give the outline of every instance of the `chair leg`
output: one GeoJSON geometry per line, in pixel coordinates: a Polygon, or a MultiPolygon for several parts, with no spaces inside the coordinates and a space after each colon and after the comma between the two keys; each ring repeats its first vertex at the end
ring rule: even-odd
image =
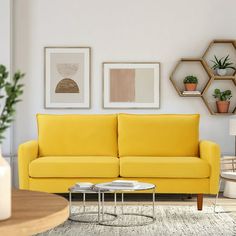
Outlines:
{"type": "Polygon", "coordinates": [[[201,211],[203,206],[203,194],[197,194],[197,207],[199,211],[201,211]]]}
{"type": "Polygon", "coordinates": [[[220,188],[222,180],[221,178],[219,182],[219,187],[216,197],[214,207],[214,213],[217,213],[219,212],[216,212],[217,202],[219,196],[220,188]]]}

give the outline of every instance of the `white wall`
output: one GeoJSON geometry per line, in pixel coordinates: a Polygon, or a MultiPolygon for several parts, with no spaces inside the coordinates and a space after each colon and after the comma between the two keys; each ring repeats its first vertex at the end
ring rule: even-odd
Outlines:
{"type": "Polygon", "coordinates": [[[142,113],[201,113],[201,138],[214,140],[221,145],[223,153],[233,153],[234,147],[234,139],[228,135],[228,123],[229,117],[211,116],[201,99],[191,98],[181,98],[177,94],[169,80],[170,74],[176,62],[182,57],[196,57],[202,55],[208,44],[212,39],[223,38],[236,39],[236,29],[233,24],[236,20],[236,0],[230,0],[180,0],[176,1],[170,0],[98,0],[22,0],[15,1],[14,12],[15,36],[14,40],[15,52],[14,68],[19,68],[27,74],[25,81],[25,92],[23,98],[23,102],[19,104],[15,127],[15,152],[19,143],[37,137],[35,113],[112,113],[119,112],[142,113]],[[92,110],[44,110],[44,103],[43,46],[92,46],[92,110]],[[102,110],[102,63],[105,61],[161,61],[161,109],[139,110],[102,110]]]}
{"type": "MultiPolygon", "coordinates": [[[[11,36],[12,30],[11,23],[11,9],[12,5],[11,0],[0,0],[0,64],[2,64],[6,66],[10,72],[10,76],[11,74],[11,36]]],[[[4,133],[5,139],[2,145],[2,152],[4,156],[9,155],[7,156],[11,155],[11,140],[12,142],[11,135],[12,132],[9,128],[5,134],[4,133]]],[[[4,100],[1,100],[1,105],[3,101],[4,100]]]]}

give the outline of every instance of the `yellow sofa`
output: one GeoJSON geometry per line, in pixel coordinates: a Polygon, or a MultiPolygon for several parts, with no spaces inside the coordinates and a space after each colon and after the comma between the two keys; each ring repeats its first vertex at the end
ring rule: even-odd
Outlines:
{"type": "Polygon", "coordinates": [[[156,184],[158,193],[183,193],[198,194],[198,208],[202,209],[202,194],[217,194],[218,188],[220,161],[220,149],[218,145],[209,141],[199,141],[199,115],[136,115],[130,114],[108,115],[48,115],[38,114],[37,118],[38,126],[38,140],[27,142],[19,146],[18,159],[20,188],[24,189],[60,193],[67,192],[69,187],[77,182],[82,181],[98,183],[110,181],[116,179],[133,179],[156,184]]]}

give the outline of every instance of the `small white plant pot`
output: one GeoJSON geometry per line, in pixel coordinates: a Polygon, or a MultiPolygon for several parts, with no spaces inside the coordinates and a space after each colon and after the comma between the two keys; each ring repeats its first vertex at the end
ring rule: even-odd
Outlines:
{"type": "Polygon", "coordinates": [[[221,76],[225,76],[227,74],[227,70],[225,69],[216,69],[216,71],[217,75],[221,76]]]}

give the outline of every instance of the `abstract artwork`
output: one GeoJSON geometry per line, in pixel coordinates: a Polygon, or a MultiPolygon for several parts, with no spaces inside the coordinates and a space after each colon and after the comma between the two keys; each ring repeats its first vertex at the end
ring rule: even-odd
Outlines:
{"type": "Polygon", "coordinates": [[[160,64],[157,62],[152,62],[148,63],[103,63],[104,97],[104,108],[159,108],[159,96],[160,64]]]}
{"type": "Polygon", "coordinates": [[[90,48],[86,47],[45,47],[45,108],[89,108],[90,104],[90,48]]]}
{"type": "Polygon", "coordinates": [[[56,87],[55,92],[56,93],[79,93],[79,88],[77,83],[73,80],[71,78],[77,73],[78,69],[78,64],[60,64],[60,63],[56,65],[58,73],[63,77],[63,79],[59,81],[56,87]]]}

